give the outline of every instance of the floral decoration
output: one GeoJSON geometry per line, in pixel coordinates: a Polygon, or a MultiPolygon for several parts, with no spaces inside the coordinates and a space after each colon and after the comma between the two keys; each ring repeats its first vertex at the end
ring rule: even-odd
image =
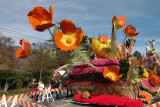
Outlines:
{"type": "Polygon", "coordinates": [[[137,36],[139,33],[140,32],[136,33],[136,28],[131,25],[128,25],[126,28],[124,27],[123,31],[126,36],[131,37],[137,36]]]}
{"type": "Polygon", "coordinates": [[[77,31],[76,32],[76,27],[72,21],[65,19],[62,21],[61,20],[60,27],[62,31],[61,33],[61,31],[57,31],[55,34],[55,43],[57,46],[58,47],[62,50],[65,50],[66,51],[78,48],[79,43],[81,42],[83,37],[83,33],[82,29],[80,29],[77,31]]]}
{"type": "Polygon", "coordinates": [[[79,94],[75,96],[74,99],[75,101],[87,103],[102,105],[109,106],[115,105],[117,106],[132,107],[142,107],[144,104],[141,102],[143,101],[131,99],[126,97],[122,97],[107,95],[94,95],[96,94],[91,95],[91,99],[84,99],[82,98],[82,94],[79,94]]]}
{"type": "Polygon", "coordinates": [[[31,45],[28,40],[21,39],[20,42],[20,44],[23,46],[19,48],[16,52],[16,57],[20,59],[24,59],[29,56],[30,56],[32,52],[32,48],[31,45]]]}
{"type": "Polygon", "coordinates": [[[115,82],[122,77],[122,74],[119,74],[120,68],[120,67],[113,65],[109,65],[111,66],[106,67],[104,70],[103,74],[104,78],[108,79],[114,82],[115,82]]]}
{"type": "Polygon", "coordinates": [[[50,28],[51,27],[55,26],[57,24],[52,23],[54,11],[54,9],[51,5],[49,8],[49,12],[50,11],[49,13],[45,8],[41,7],[38,7],[38,6],[33,9],[33,10],[28,13],[28,18],[29,22],[32,26],[34,30],[41,31],[43,31],[50,28]]]}
{"type": "Polygon", "coordinates": [[[153,98],[152,95],[146,91],[140,91],[139,93],[139,97],[142,97],[138,99],[145,102],[147,102],[148,104],[152,103],[150,102],[153,98]]]}
{"type": "Polygon", "coordinates": [[[115,15],[112,20],[112,24],[116,23],[115,24],[116,29],[120,29],[121,27],[125,26],[126,20],[127,19],[123,16],[119,16],[117,20],[117,17],[115,15]]]}

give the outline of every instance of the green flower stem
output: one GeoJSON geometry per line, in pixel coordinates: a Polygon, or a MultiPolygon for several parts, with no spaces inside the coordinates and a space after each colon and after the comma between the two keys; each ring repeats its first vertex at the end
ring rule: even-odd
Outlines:
{"type": "Polygon", "coordinates": [[[115,27],[115,23],[114,23],[112,28],[112,32],[111,43],[111,53],[117,56],[116,53],[116,48],[114,42],[116,42],[116,35],[117,31],[115,27]]]}
{"type": "Polygon", "coordinates": [[[49,29],[48,29],[52,37],[54,37],[52,34],[51,30],[49,29]]]}
{"type": "Polygon", "coordinates": [[[127,37],[128,36],[126,36],[123,41],[125,44],[125,41],[127,37]]]}

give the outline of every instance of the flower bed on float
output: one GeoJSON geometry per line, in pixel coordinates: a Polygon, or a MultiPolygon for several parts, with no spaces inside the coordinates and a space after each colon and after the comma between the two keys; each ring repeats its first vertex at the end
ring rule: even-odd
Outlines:
{"type": "Polygon", "coordinates": [[[74,99],[75,101],[87,103],[102,105],[110,106],[111,105],[121,106],[128,107],[142,107],[144,105],[141,101],[132,99],[126,97],[122,97],[107,95],[91,95],[91,99],[84,99],[82,98],[82,94],[79,94],[75,96],[74,99]]]}
{"type": "MultiPolygon", "coordinates": [[[[159,95],[158,89],[160,85],[160,78],[156,75],[159,75],[160,62],[160,58],[157,54],[157,58],[155,57],[156,51],[154,48],[155,40],[150,41],[152,47],[146,47],[150,50],[146,53],[146,57],[143,56],[142,59],[138,59],[132,55],[132,50],[135,42],[135,38],[140,32],[136,32],[136,28],[131,25],[125,26],[126,22],[126,18],[123,16],[118,17],[114,16],[112,20],[112,33],[110,38],[104,35],[99,36],[99,38],[92,37],[90,40],[91,47],[88,49],[95,54],[97,59],[92,60],[87,56],[87,52],[84,48],[87,42],[88,38],[86,34],[84,34],[82,29],[77,29],[73,22],[69,20],[65,19],[60,22],[59,30],[54,29],[54,33],[52,33],[49,28],[56,25],[52,22],[53,18],[54,10],[52,6],[49,7],[49,13],[45,8],[37,6],[33,10],[28,13],[29,22],[33,28],[33,29],[41,32],[47,29],[50,31],[52,39],[57,46],[62,51],[67,51],[73,59],[66,65],[58,69],[63,69],[63,67],[70,67],[69,77],[66,83],[75,95],[74,99],[79,102],[84,102],[93,104],[106,105],[106,106],[113,105],[128,107],[142,107],[143,103],[150,104],[152,99],[153,99],[152,95],[158,94],[159,95]],[[122,41],[121,46],[117,45],[116,38],[117,31],[123,27],[123,32],[126,36],[122,41]],[[140,90],[140,86],[150,92],[155,94],[149,94],[148,92],[140,90]]],[[[17,50],[16,55],[17,58],[22,59],[26,58],[32,54],[32,48],[29,41],[21,39],[19,43],[23,46],[17,50]]],[[[51,59],[57,54],[53,49],[48,49],[46,53],[48,54],[51,59]]]]}

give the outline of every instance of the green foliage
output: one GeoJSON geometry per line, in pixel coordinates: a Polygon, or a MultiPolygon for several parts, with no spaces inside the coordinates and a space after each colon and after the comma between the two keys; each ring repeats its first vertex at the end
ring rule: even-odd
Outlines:
{"type": "Polygon", "coordinates": [[[137,78],[141,78],[141,76],[140,75],[135,73],[135,70],[132,70],[131,75],[131,79],[137,78]]]}
{"type": "Polygon", "coordinates": [[[120,69],[120,74],[123,74],[122,78],[127,78],[127,74],[129,69],[129,64],[128,59],[124,60],[120,60],[120,65],[121,71],[120,69]]]}
{"type": "Polygon", "coordinates": [[[7,96],[9,96],[21,94],[30,92],[30,89],[28,88],[22,88],[20,89],[9,90],[5,92],[1,91],[3,92],[0,92],[0,99],[3,95],[4,94],[7,96]]]}
{"type": "MultiPolygon", "coordinates": [[[[131,39],[129,37],[128,40],[125,41],[126,48],[129,49],[131,43],[131,39]]],[[[135,39],[134,42],[133,47],[136,41],[135,39]]]]}
{"type": "Polygon", "coordinates": [[[45,49],[43,52],[43,53],[49,62],[54,62],[52,61],[56,62],[57,60],[56,51],[54,51],[50,49],[45,49]]]}
{"type": "Polygon", "coordinates": [[[83,51],[82,52],[83,48],[82,46],[78,46],[80,47],[74,50],[73,51],[71,54],[71,56],[75,56],[71,59],[71,64],[74,65],[75,65],[80,62],[82,64],[88,64],[90,61],[88,56],[87,55],[87,51],[83,51]]]}
{"type": "Polygon", "coordinates": [[[141,53],[139,51],[135,51],[133,54],[134,57],[137,57],[138,60],[141,60],[141,53]]]}

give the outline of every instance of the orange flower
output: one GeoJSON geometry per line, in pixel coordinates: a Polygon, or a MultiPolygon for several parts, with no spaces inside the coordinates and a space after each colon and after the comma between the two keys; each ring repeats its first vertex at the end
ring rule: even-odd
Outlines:
{"type": "Polygon", "coordinates": [[[154,74],[149,74],[149,80],[152,85],[156,86],[160,86],[160,80],[159,76],[158,76],[154,74]]]}
{"type": "Polygon", "coordinates": [[[83,34],[83,38],[86,38],[85,41],[88,41],[88,37],[84,32],[83,34]]]}
{"type": "Polygon", "coordinates": [[[140,66],[142,65],[142,61],[137,60],[137,65],[140,66]]]}
{"type": "Polygon", "coordinates": [[[139,98],[139,100],[144,101],[146,101],[149,105],[150,103],[150,102],[153,98],[151,94],[146,91],[140,91],[139,94],[140,97],[144,97],[143,98],[139,98]]]}
{"type": "Polygon", "coordinates": [[[136,33],[136,28],[131,25],[129,25],[125,28],[124,26],[123,30],[124,34],[129,37],[133,37],[138,35],[139,33],[140,32],[136,33]]]}
{"type": "Polygon", "coordinates": [[[107,36],[103,35],[102,34],[99,38],[102,43],[106,43],[104,42],[109,38],[107,36]]]}
{"type": "Polygon", "coordinates": [[[65,50],[66,51],[78,48],[79,43],[82,41],[83,35],[83,30],[79,29],[80,30],[76,31],[76,27],[72,21],[64,19],[60,24],[60,29],[61,27],[62,32],[58,31],[55,33],[55,43],[57,46],[58,47],[62,50],[65,50]]]}
{"type": "Polygon", "coordinates": [[[52,22],[53,18],[54,10],[52,6],[50,6],[49,8],[50,14],[45,8],[41,7],[36,7],[31,11],[28,13],[28,16],[29,22],[32,26],[34,30],[40,31],[44,31],[44,30],[48,29],[53,26],[57,24],[53,24],[52,22]]]}
{"type": "Polygon", "coordinates": [[[29,42],[29,41],[22,39],[20,40],[20,44],[23,46],[19,48],[16,52],[16,57],[20,59],[23,59],[31,55],[32,51],[32,48],[30,43],[29,42]]]}
{"type": "Polygon", "coordinates": [[[115,15],[112,20],[112,26],[115,22],[115,28],[118,29],[119,29],[124,26],[126,22],[126,18],[123,16],[119,16],[117,20],[117,17],[115,15]]]}
{"type": "Polygon", "coordinates": [[[106,67],[104,70],[103,74],[104,78],[109,79],[111,81],[115,82],[121,78],[122,76],[122,74],[119,75],[120,68],[119,67],[114,65],[109,65],[111,66],[106,67]]]}

